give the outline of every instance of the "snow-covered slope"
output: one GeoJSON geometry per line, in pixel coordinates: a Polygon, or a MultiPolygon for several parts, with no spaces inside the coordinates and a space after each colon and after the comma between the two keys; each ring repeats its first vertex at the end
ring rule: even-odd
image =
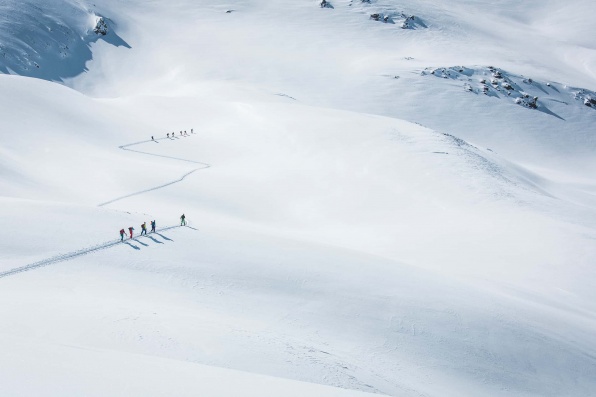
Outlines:
{"type": "MultiPolygon", "coordinates": [[[[87,72],[39,76],[49,80],[64,80],[65,85],[19,76],[0,75],[2,143],[0,149],[0,345],[0,383],[10,395],[354,395],[367,391],[398,396],[496,395],[527,396],[590,395],[596,393],[595,305],[596,217],[594,73],[595,53],[584,36],[595,30],[585,17],[595,7],[588,2],[453,1],[332,1],[324,8],[316,1],[147,2],[102,0],[95,3],[4,3],[18,17],[3,22],[0,37],[14,38],[13,49],[27,41],[10,31],[28,17],[60,21],[80,34],[87,72]],[[120,36],[90,43],[81,15],[107,15],[120,36]],[[156,219],[156,234],[119,242],[118,230],[156,219]],[[178,227],[181,213],[188,215],[189,227],[178,227]],[[553,27],[553,14],[563,21],[553,27]]],[[[39,61],[53,62],[51,56],[38,51],[39,61]]],[[[32,75],[11,67],[14,74],[32,75]]]]}
{"type": "Polygon", "coordinates": [[[20,0],[5,0],[0,5],[0,72],[60,81],[79,75],[86,70],[86,62],[92,59],[91,44],[101,38],[112,45],[129,47],[127,43],[120,38],[113,28],[113,23],[107,17],[103,16],[94,4],[86,4],[81,1],[57,0],[50,1],[20,0]]]}

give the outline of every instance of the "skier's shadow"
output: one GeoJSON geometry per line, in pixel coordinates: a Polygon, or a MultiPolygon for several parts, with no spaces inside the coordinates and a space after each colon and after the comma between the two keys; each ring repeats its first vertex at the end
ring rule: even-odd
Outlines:
{"type": "Polygon", "coordinates": [[[140,248],[139,247],[128,242],[125,242],[125,244],[136,250],[140,250],[140,248]]]}
{"type": "Polygon", "coordinates": [[[144,243],[137,239],[135,239],[133,240],[140,244],[146,247],[150,246],[149,245],[144,243]]]}
{"type": "Polygon", "coordinates": [[[175,241],[159,233],[154,233],[157,235],[161,237],[165,240],[170,241],[175,241]]]}
{"type": "Polygon", "coordinates": [[[146,236],[154,242],[160,244],[164,244],[164,243],[156,239],[151,236],[146,236]]]}

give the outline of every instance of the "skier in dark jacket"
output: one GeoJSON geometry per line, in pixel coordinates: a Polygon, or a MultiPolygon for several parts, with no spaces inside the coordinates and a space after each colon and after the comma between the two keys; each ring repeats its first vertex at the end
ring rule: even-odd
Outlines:
{"type": "Polygon", "coordinates": [[[185,215],[183,213],[180,218],[181,220],[181,226],[186,225],[185,215]]]}
{"type": "Polygon", "coordinates": [[[124,229],[121,229],[120,231],[121,241],[123,241],[125,234],[126,234],[124,229]]]}
{"type": "Polygon", "coordinates": [[[130,237],[132,240],[133,236],[133,232],[134,228],[133,227],[129,227],[128,229],[130,233],[130,237]]]}
{"type": "Polygon", "coordinates": [[[151,222],[151,232],[154,233],[156,232],[156,222],[157,221],[153,220],[151,222]]]}

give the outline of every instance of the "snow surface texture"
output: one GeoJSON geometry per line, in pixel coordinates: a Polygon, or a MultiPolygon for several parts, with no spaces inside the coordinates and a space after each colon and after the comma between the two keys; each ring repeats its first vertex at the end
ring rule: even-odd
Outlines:
{"type": "Polygon", "coordinates": [[[20,0],[5,0],[0,5],[0,72],[15,74],[59,81],[79,75],[86,70],[86,62],[92,59],[91,44],[100,38],[116,46],[128,46],[108,25],[108,20],[90,7],[79,1],[57,0],[50,1],[20,0]]]}
{"type": "Polygon", "coordinates": [[[0,220],[0,394],[11,396],[54,396],[75,395],[356,396],[369,392],[400,396],[588,396],[596,394],[596,277],[596,135],[594,23],[595,4],[585,1],[402,1],[282,1],[246,0],[223,3],[185,0],[162,2],[101,0],[94,2],[3,2],[2,49],[36,48],[0,75],[0,220]],[[71,61],[58,63],[55,52],[31,46],[49,32],[50,22],[69,29],[76,38],[71,61]],[[156,219],[158,232],[138,238],[141,222],[156,219]],[[135,238],[120,242],[119,229],[134,226],[135,238]],[[400,16],[416,16],[417,26],[402,29],[400,16]],[[31,60],[52,74],[29,74],[31,60]],[[116,26],[123,44],[109,43],[116,26]],[[181,213],[187,214],[188,227],[178,226],[181,213]],[[109,16],[105,35],[98,16],[109,16]],[[63,85],[13,74],[63,81],[63,85]]]}

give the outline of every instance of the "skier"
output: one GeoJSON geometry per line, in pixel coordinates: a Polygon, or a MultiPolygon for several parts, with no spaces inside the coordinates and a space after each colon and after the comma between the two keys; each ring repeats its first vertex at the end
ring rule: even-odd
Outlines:
{"type": "Polygon", "coordinates": [[[121,229],[120,231],[121,241],[123,241],[125,234],[126,234],[124,229],[121,229]]]}
{"type": "Polygon", "coordinates": [[[170,138],[170,134],[168,132],[167,134],[167,138],[169,139],[170,138]]]}
{"type": "Polygon", "coordinates": [[[186,225],[185,216],[183,213],[180,218],[181,220],[181,226],[186,225]]]}
{"type": "Polygon", "coordinates": [[[134,228],[132,226],[128,228],[128,229],[130,233],[130,237],[132,240],[133,236],[133,232],[134,228]]]}
{"type": "Polygon", "coordinates": [[[152,136],[151,135],[151,140],[154,141],[154,137],[152,136]]]}
{"type": "Polygon", "coordinates": [[[145,221],[141,226],[142,230],[141,233],[141,237],[144,233],[145,235],[147,234],[146,223],[145,221]]]}
{"type": "Polygon", "coordinates": [[[191,129],[191,134],[194,134],[192,127],[191,129]]]}
{"type": "Polygon", "coordinates": [[[156,222],[157,221],[153,220],[151,222],[151,232],[154,233],[156,232],[156,222]]]}
{"type": "Polygon", "coordinates": [[[185,129],[184,134],[186,136],[188,136],[187,132],[185,129]]]}
{"type": "Polygon", "coordinates": [[[181,130],[180,132],[180,136],[184,135],[183,134],[181,130]]]}

